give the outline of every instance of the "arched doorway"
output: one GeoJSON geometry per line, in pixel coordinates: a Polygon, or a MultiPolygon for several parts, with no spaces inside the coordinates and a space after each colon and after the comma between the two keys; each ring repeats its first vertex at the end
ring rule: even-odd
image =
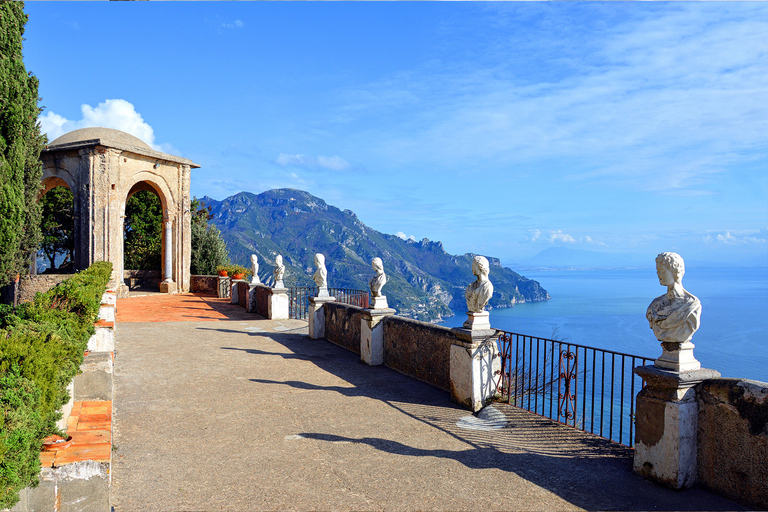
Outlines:
{"type": "Polygon", "coordinates": [[[52,179],[46,192],[39,197],[42,213],[42,221],[41,225],[42,239],[40,249],[35,256],[35,273],[71,273],[75,270],[74,215],[74,199],[71,189],[63,180],[52,179]]]}
{"type": "Polygon", "coordinates": [[[160,283],[163,279],[162,265],[163,249],[163,214],[164,210],[160,196],[154,188],[148,182],[140,182],[133,186],[126,199],[124,217],[123,246],[123,257],[124,281],[129,290],[158,291],[160,283]]]}

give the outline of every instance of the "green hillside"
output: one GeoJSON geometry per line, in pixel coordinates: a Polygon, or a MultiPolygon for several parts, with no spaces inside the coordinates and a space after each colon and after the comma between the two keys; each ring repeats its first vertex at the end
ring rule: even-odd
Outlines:
{"type": "MultiPolygon", "coordinates": [[[[262,282],[270,282],[276,254],[282,254],[286,268],[285,286],[313,286],[314,254],[319,252],[326,256],[329,286],[368,290],[368,281],[375,275],[370,263],[373,257],[382,257],[388,281],[383,290],[390,306],[398,310],[399,314],[431,322],[465,309],[464,289],[474,278],[471,269],[473,254],[457,256],[447,254],[440,243],[427,240],[416,242],[381,233],[366,226],[349,210],[342,211],[305,192],[292,189],[276,189],[257,195],[243,191],[220,202],[205,196],[201,201],[210,206],[214,217],[212,221],[221,231],[233,262],[250,266],[250,254],[258,254],[262,282]]],[[[489,257],[495,292],[489,307],[510,307],[516,303],[549,299],[549,295],[538,283],[500,266],[498,259],[489,257]]]]}

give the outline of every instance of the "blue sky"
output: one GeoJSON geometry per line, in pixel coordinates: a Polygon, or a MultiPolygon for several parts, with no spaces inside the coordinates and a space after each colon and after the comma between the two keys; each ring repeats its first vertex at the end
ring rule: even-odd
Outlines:
{"type": "Polygon", "coordinates": [[[24,63],[41,81],[42,124],[51,139],[71,129],[99,125],[129,131],[160,150],[190,158],[203,167],[193,171],[192,194],[222,199],[243,190],[256,193],[286,186],[308,191],[343,209],[350,208],[368,225],[383,232],[442,241],[448,253],[480,252],[518,263],[553,245],[602,252],[629,252],[651,260],[660,251],[678,251],[689,263],[715,261],[768,264],[768,9],[766,2],[615,3],[311,2],[29,2],[24,63]]]}

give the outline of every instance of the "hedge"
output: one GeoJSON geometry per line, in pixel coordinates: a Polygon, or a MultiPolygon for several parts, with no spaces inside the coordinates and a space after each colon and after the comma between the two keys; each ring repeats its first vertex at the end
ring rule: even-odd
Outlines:
{"type": "Polygon", "coordinates": [[[18,491],[27,486],[36,486],[40,468],[39,455],[43,439],[50,434],[59,433],[55,424],[61,417],[60,409],[70,400],[66,387],[79,372],[88,341],[95,331],[93,325],[97,319],[102,297],[110,277],[112,265],[106,262],[96,262],[87,269],[74,275],[45,293],[38,293],[33,302],[23,304],[16,308],[0,308],[0,405],[4,414],[0,420],[0,509],[12,507],[18,499],[18,491]]]}

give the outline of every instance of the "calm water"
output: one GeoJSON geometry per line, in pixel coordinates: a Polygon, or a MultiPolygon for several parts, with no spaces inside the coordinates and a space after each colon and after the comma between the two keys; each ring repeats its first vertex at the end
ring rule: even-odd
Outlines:
{"type": "MultiPolygon", "coordinates": [[[[658,282],[654,268],[643,269],[620,269],[580,271],[536,271],[522,272],[525,276],[539,281],[552,297],[551,301],[522,304],[512,308],[491,310],[491,325],[498,329],[546,338],[558,337],[574,343],[654,358],[661,354],[661,349],[645,318],[646,309],[653,299],[666,291],[658,282]]],[[[705,367],[717,370],[725,377],[739,377],[768,382],[768,268],[688,268],[683,283],[686,289],[698,297],[702,303],[701,326],[692,339],[695,346],[695,356],[705,367]]],[[[442,324],[451,327],[460,326],[466,318],[463,313],[445,320],[442,324]]]]}

